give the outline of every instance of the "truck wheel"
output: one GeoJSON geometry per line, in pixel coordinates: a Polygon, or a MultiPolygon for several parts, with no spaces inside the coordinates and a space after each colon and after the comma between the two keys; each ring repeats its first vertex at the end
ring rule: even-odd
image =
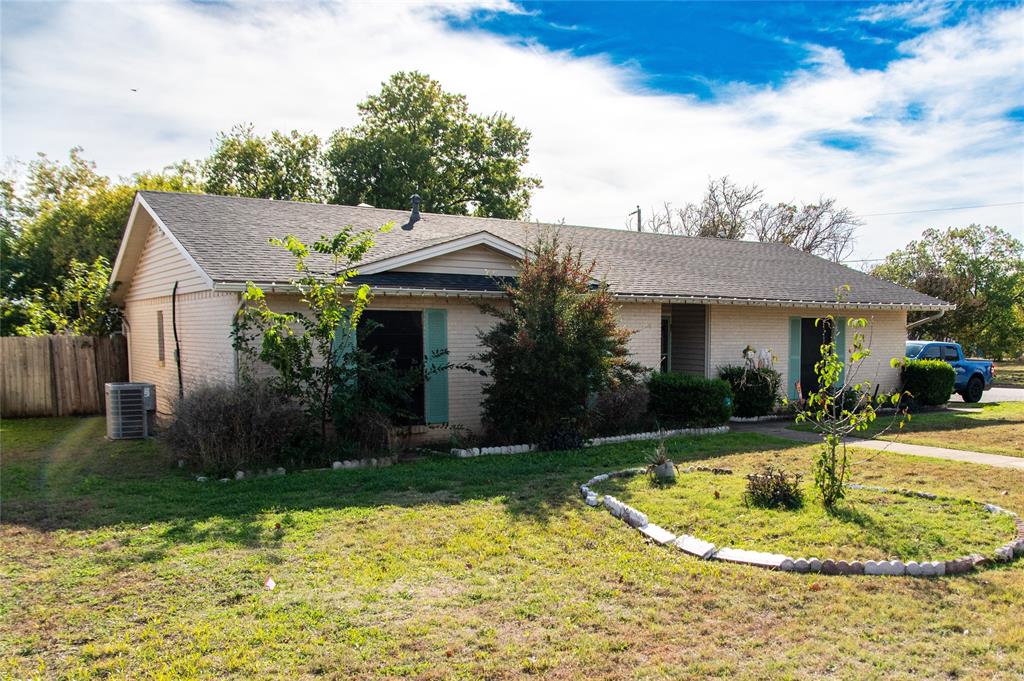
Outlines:
{"type": "Polygon", "coordinates": [[[968,381],[967,385],[961,395],[965,403],[975,403],[979,402],[983,394],[984,385],[982,380],[979,376],[974,376],[968,381]]]}

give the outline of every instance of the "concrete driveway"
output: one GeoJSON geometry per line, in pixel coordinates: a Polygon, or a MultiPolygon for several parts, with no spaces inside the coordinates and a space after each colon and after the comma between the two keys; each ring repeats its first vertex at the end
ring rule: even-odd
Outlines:
{"type": "MultiPolygon", "coordinates": [[[[984,392],[981,401],[982,403],[995,402],[1018,401],[1024,401],[1024,388],[994,387],[984,392]]],[[[950,399],[950,403],[957,403],[962,404],[964,400],[958,395],[954,394],[950,399]]]]}

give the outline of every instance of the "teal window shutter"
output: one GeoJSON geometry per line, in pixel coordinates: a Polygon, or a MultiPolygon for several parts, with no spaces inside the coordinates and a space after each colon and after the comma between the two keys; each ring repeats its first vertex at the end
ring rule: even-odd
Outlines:
{"type": "Polygon", "coordinates": [[[447,423],[449,419],[448,406],[449,399],[448,370],[436,370],[448,364],[447,309],[426,309],[423,314],[424,350],[426,357],[426,369],[429,375],[426,381],[424,393],[425,399],[425,419],[427,424],[438,424],[447,423]]]}
{"type": "MultiPolygon", "coordinates": [[[[346,312],[336,329],[332,346],[335,358],[335,365],[339,366],[347,362],[351,362],[351,354],[357,346],[357,331],[351,327],[349,316],[351,309],[346,307],[346,312]]],[[[356,385],[356,377],[352,375],[341,385],[336,385],[335,389],[352,388],[356,385]]]]}
{"type": "Polygon", "coordinates": [[[839,378],[840,386],[845,380],[845,366],[847,362],[846,344],[845,339],[847,323],[847,318],[839,316],[836,320],[836,329],[834,339],[836,352],[843,365],[839,378]]]}
{"type": "Polygon", "coordinates": [[[799,399],[796,388],[796,383],[800,380],[801,358],[801,331],[802,319],[799,317],[790,317],[789,336],[788,371],[788,395],[789,399],[794,400],[799,399]]]}

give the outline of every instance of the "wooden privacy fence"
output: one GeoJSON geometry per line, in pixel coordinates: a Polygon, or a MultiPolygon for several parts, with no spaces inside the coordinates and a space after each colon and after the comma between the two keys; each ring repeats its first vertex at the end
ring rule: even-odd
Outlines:
{"type": "Polygon", "coordinates": [[[104,383],[128,381],[127,343],[125,336],[103,337],[71,336],[38,336],[34,337],[0,337],[0,417],[54,416],[100,414],[105,412],[104,383]]]}

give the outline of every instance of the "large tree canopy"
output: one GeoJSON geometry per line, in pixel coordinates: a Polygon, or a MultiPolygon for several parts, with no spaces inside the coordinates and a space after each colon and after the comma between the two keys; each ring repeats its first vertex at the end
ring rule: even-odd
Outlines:
{"type": "Polygon", "coordinates": [[[204,176],[204,190],[209,193],[281,200],[320,202],[327,198],[321,140],[316,134],[293,131],[289,133],[274,131],[267,137],[258,136],[251,125],[236,125],[230,132],[218,134],[212,156],[200,163],[204,176]]]}
{"type": "Polygon", "coordinates": [[[968,351],[994,357],[1016,356],[1024,351],[1024,244],[1004,230],[993,226],[972,225],[964,228],[928,229],[921,238],[894,252],[871,271],[874,275],[956,304],[957,309],[914,330],[920,338],[943,340],[949,337],[960,342],[968,351]]]}
{"type": "Polygon", "coordinates": [[[763,201],[764,190],[757,185],[741,186],[726,176],[710,179],[704,195],[699,203],[690,202],[675,210],[667,202],[661,210],[654,210],[644,225],[646,231],[712,238],[741,239],[752,237],[758,241],[781,243],[839,262],[852,252],[856,227],[861,223],[849,209],[838,206],[835,198],[821,197],[816,201],[802,204],[774,203],[763,201]]]}
{"type": "MultiPolygon", "coordinates": [[[[3,272],[0,282],[0,296],[3,302],[3,333],[12,333],[14,328],[29,322],[26,306],[32,301],[60,299],[62,279],[86,263],[113,262],[129,216],[135,192],[141,189],[176,191],[194,191],[197,183],[188,166],[180,166],[159,174],[138,174],[117,183],[97,173],[94,164],[84,159],[79,148],[74,148],[66,162],[52,160],[43,155],[27,165],[21,177],[2,177],[2,227],[3,272]]],[[[83,281],[95,282],[100,280],[93,276],[83,281]]]]}
{"type": "Polygon", "coordinates": [[[513,219],[527,216],[532,190],[541,185],[538,179],[525,175],[523,169],[528,159],[530,132],[517,126],[511,117],[500,113],[485,117],[470,112],[465,96],[444,91],[440,83],[419,72],[396,72],[379,91],[358,105],[361,121],[354,128],[338,130],[330,140],[326,151],[328,172],[335,188],[331,203],[351,204],[368,203],[380,208],[408,209],[410,195],[419,193],[424,211],[452,214],[466,214],[513,219]]]}

